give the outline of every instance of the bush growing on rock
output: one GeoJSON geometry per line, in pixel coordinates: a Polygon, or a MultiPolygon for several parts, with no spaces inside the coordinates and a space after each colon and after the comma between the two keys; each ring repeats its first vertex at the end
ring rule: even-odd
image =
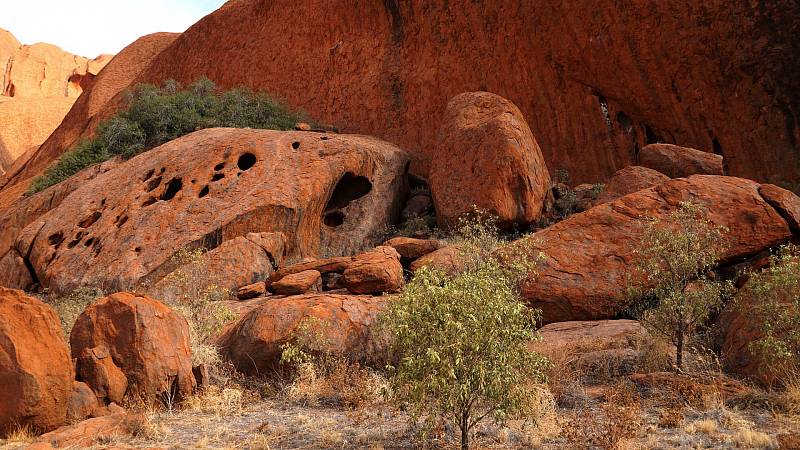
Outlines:
{"type": "Polygon", "coordinates": [[[390,354],[397,356],[396,367],[391,368],[393,391],[401,403],[406,404],[415,418],[427,418],[429,423],[442,415],[452,421],[461,431],[461,448],[469,448],[469,433],[478,422],[490,415],[501,422],[508,418],[529,413],[537,395],[533,384],[543,381],[547,360],[526,350],[526,345],[537,337],[535,330],[538,314],[521,303],[517,287],[518,281],[532,270],[529,264],[514,263],[515,251],[509,250],[497,258],[493,252],[500,240],[492,225],[481,221],[462,223],[460,244],[464,254],[465,271],[454,275],[426,267],[420,268],[398,299],[391,303],[381,322],[390,336],[390,354]]]}
{"type": "Polygon", "coordinates": [[[723,243],[726,230],[713,224],[704,217],[704,210],[700,205],[690,202],[684,202],[664,220],[657,219],[648,223],[634,253],[634,279],[631,294],[635,300],[633,308],[643,324],[655,334],[662,336],[676,346],[676,365],[680,370],[683,366],[683,354],[689,338],[722,306],[723,300],[732,290],[730,283],[711,280],[706,275],[717,263],[724,252],[723,243]]]}
{"type": "Polygon", "coordinates": [[[753,274],[747,284],[746,295],[756,301],[747,304],[755,310],[746,311],[748,315],[758,317],[760,338],[750,344],[751,350],[765,363],[763,369],[782,377],[791,376],[800,368],[800,247],[793,245],[787,245],[771,258],[772,265],[763,271],[753,274]]]}
{"type": "Polygon", "coordinates": [[[202,77],[184,90],[175,81],[169,80],[161,87],[148,84],[139,84],[127,94],[128,108],[99,125],[94,138],[81,141],[52,165],[45,170],[44,174],[36,178],[29,189],[29,193],[36,193],[68,178],[87,167],[118,156],[130,158],[142,152],[200,129],[218,127],[289,130],[301,119],[301,115],[290,111],[287,107],[262,93],[256,93],[242,87],[220,93],[210,79],[202,77]]]}

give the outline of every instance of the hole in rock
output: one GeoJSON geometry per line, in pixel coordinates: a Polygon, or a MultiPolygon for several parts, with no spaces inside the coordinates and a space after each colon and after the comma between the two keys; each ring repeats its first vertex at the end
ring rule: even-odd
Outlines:
{"type": "Polygon", "coordinates": [[[146,207],[151,205],[157,202],[157,200],[156,198],[152,196],[142,203],[142,207],[146,207]]]}
{"type": "Polygon", "coordinates": [[[329,137],[327,136],[322,136],[321,139],[322,140],[324,141],[329,139],[329,137]]]}
{"type": "Polygon", "coordinates": [[[90,237],[86,242],[85,240],[84,246],[86,247],[90,247],[94,242],[94,237],[90,237]]]}
{"type": "Polygon", "coordinates": [[[214,174],[211,179],[211,182],[215,182],[225,178],[225,175],[221,173],[217,173],[219,174],[214,174]]]}
{"type": "Polygon", "coordinates": [[[134,252],[138,254],[139,253],[140,253],[142,249],[140,248],[142,247],[135,247],[134,250],[134,252]]]}
{"type": "Polygon", "coordinates": [[[324,216],[323,221],[326,226],[332,227],[336,227],[342,225],[344,221],[345,217],[344,213],[338,210],[334,211],[326,212],[324,216]]]}
{"type": "Polygon", "coordinates": [[[116,224],[118,228],[119,228],[127,222],[128,218],[128,216],[124,215],[120,217],[118,217],[116,224]]]}
{"type": "Polygon", "coordinates": [[[159,173],[162,174],[165,172],[166,168],[164,167],[161,168],[159,173]]]}
{"type": "Polygon", "coordinates": [[[625,133],[630,133],[633,129],[633,124],[631,119],[624,112],[620,111],[617,115],[617,121],[620,127],[625,133]]]}
{"type": "Polygon", "coordinates": [[[240,156],[238,160],[237,165],[240,170],[244,171],[248,170],[254,166],[256,162],[256,158],[254,154],[250,153],[245,153],[240,156]]]}
{"type": "Polygon", "coordinates": [[[296,150],[300,148],[300,142],[295,141],[295,142],[292,143],[292,147],[295,151],[296,150]]]}
{"type": "Polygon", "coordinates": [[[88,228],[92,225],[101,217],[101,213],[99,211],[95,211],[89,216],[82,220],[78,225],[79,227],[84,228],[88,228]]]}
{"type": "Polygon", "coordinates": [[[717,138],[713,138],[712,140],[713,152],[718,155],[723,155],[723,151],[721,146],[717,138]]]}
{"type": "Polygon", "coordinates": [[[85,234],[83,231],[80,231],[71,242],[69,242],[67,246],[69,249],[73,248],[78,244],[79,244],[85,234]]]}
{"type": "Polygon", "coordinates": [[[59,232],[49,236],[48,240],[51,246],[57,246],[59,245],[63,242],[64,238],[63,233],[59,232]]]}
{"type": "Polygon", "coordinates": [[[163,177],[159,176],[148,181],[146,189],[147,192],[150,192],[157,188],[161,183],[162,182],[162,178],[163,177]]]}
{"type": "Polygon", "coordinates": [[[660,138],[649,125],[645,125],[646,140],[646,144],[653,144],[657,143],[662,142],[660,138]]]}
{"type": "Polygon", "coordinates": [[[208,195],[209,193],[209,187],[210,186],[206,185],[201,190],[198,195],[199,198],[202,198],[208,195]]]}
{"type": "Polygon", "coordinates": [[[326,212],[341,209],[345,207],[351,202],[367,195],[372,190],[372,184],[367,177],[355,175],[348,171],[339,181],[335,187],[325,209],[326,212]]]}
{"type": "Polygon", "coordinates": [[[225,167],[225,163],[223,162],[218,164],[214,167],[214,171],[218,171],[223,169],[225,167]]]}
{"type": "Polygon", "coordinates": [[[166,201],[172,200],[175,196],[182,188],[182,182],[181,178],[172,178],[167,185],[165,192],[162,195],[160,199],[166,201]]]}
{"type": "Polygon", "coordinates": [[[151,169],[143,176],[142,181],[144,182],[148,180],[154,175],[155,171],[155,169],[151,169]]]}
{"type": "Polygon", "coordinates": [[[16,88],[14,84],[12,82],[9,86],[8,91],[8,96],[13,98],[15,95],[16,88]]]}

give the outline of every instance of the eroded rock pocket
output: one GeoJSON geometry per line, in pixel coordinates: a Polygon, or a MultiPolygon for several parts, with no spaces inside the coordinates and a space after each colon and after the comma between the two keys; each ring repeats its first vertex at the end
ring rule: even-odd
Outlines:
{"type": "Polygon", "coordinates": [[[347,207],[350,203],[367,195],[372,189],[372,184],[368,178],[348,172],[347,171],[338,182],[325,208],[323,220],[324,224],[330,227],[337,227],[344,223],[346,216],[342,210],[347,207]]]}

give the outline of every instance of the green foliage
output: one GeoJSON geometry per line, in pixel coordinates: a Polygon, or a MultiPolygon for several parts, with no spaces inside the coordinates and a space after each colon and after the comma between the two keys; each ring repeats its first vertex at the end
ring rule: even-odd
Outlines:
{"type": "Polygon", "coordinates": [[[93,139],[81,141],[35,179],[28,191],[34,193],[65,180],[85,168],[117,156],[128,158],[200,129],[218,127],[288,130],[302,119],[301,115],[290,111],[286,106],[261,93],[255,93],[245,88],[237,88],[220,93],[212,81],[203,76],[183,91],[179,83],[169,79],[162,87],[146,84],[138,85],[127,94],[128,106],[116,116],[100,124],[93,139]]]}
{"type": "Polygon", "coordinates": [[[590,191],[590,196],[592,200],[597,200],[602,192],[605,190],[605,184],[601,183],[594,183],[590,191]]]}
{"type": "Polygon", "coordinates": [[[754,300],[742,305],[748,314],[759,319],[760,330],[763,337],[749,345],[764,363],[764,369],[783,376],[793,372],[800,368],[800,247],[793,245],[785,245],[771,259],[771,267],[752,275],[743,294],[754,300]]]}
{"type": "Polygon", "coordinates": [[[534,384],[543,381],[547,360],[527,350],[526,345],[539,337],[535,331],[538,314],[521,303],[517,288],[519,281],[530,273],[532,266],[524,257],[514,260],[521,252],[514,246],[505,247],[502,256],[495,256],[501,239],[490,221],[475,220],[462,223],[459,245],[466,261],[466,270],[452,277],[442,271],[426,268],[419,269],[400,297],[392,303],[381,317],[381,324],[390,337],[390,353],[398,357],[396,367],[391,367],[393,392],[417,419],[424,417],[431,421],[443,414],[461,429],[462,447],[467,449],[470,429],[486,417],[491,416],[500,422],[515,416],[525,416],[530,412],[537,395],[534,384]]]}
{"type": "Polygon", "coordinates": [[[634,264],[636,280],[633,284],[631,294],[635,301],[634,310],[648,329],[666,338],[676,346],[676,365],[682,369],[684,347],[688,338],[705,324],[709,317],[720,309],[724,298],[733,291],[730,283],[711,280],[706,276],[717,264],[724,251],[723,243],[726,230],[713,224],[704,217],[704,210],[697,204],[686,202],[670,214],[666,220],[654,220],[648,223],[636,250],[634,264]]]}

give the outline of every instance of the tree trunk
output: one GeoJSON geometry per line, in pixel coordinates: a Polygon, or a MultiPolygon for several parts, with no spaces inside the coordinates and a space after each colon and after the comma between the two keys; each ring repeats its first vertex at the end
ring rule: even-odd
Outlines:
{"type": "Polygon", "coordinates": [[[678,369],[682,371],[683,359],[684,335],[682,332],[678,332],[676,341],[676,364],[678,369]]]}
{"type": "Polygon", "coordinates": [[[463,413],[460,421],[461,439],[461,450],[469,450],[469,413],[463,413]]]}

